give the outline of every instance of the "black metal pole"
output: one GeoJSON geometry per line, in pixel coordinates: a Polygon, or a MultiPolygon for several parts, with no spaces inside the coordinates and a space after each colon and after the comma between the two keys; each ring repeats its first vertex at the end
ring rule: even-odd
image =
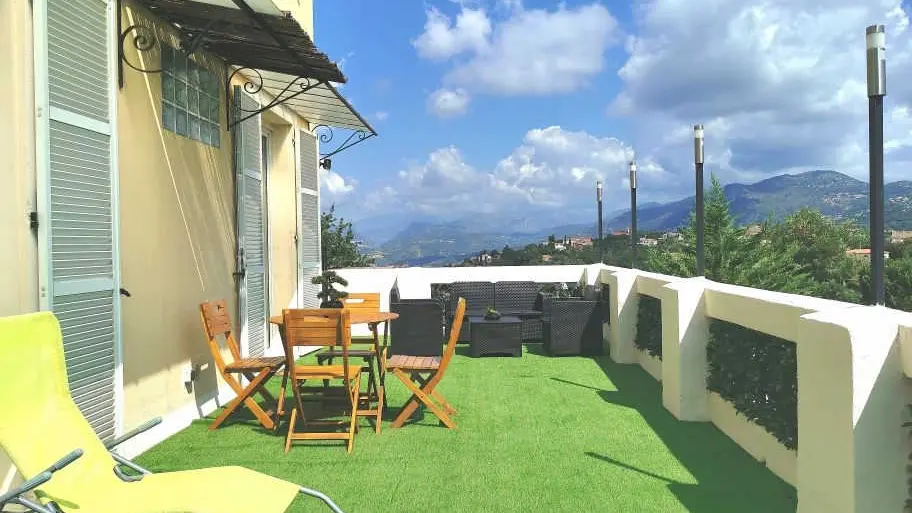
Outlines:
{"type": "Polygon", "coordinates": [[[704,184],[703,141],[703,125],[694,125],[694,134],[695,179],[696,227],[696,276],[705,276],[704,233],[704,184]]]}
{"type": "Polygon", "coordinates": [[[631,188],[631,259],[632,263],[631,267],[635,269],[637,268],[637,245],[638,241],[637,228],[637,218],[636,195],[636,188],[631,188]]]}
{"type": "Polygon", "coordinates": [[[870,215],[872,282],[874,294],[874,304],[883,305],[885,301],[884,270],[884,179],[883,134],[883,96],[869,97],[869,136],[870,158],[870,215]]]}
{"type": "Polygon", "coordinates": [[[637,190],[636,175],[636,166],[635,161],[631,161],[629,165],[630,175],[631,209],[631,268],[636,269],[637,267],[637,246],[638,242],[637,225],[636,188],[637,190]]]}
{"type": "Polygon", "coordinates": [[[696,272],[697,276],[705,276],[704,233],[705,224],[704,219],[704,174],[703,170],[704,164],[696,164],[696,272]]]}
{"type": "Polygon", "coordinates": [[[598,220],[597,224],[598,230],[598,247],[600,263],[604,263],[603,236],[603,206],[602,202],[603,196],[602,182],[600,180],[597,184],[597,200],[598,220]]]}
{"type": "Polygon", "coordinates": [[[869,154],[870,176],[869,180],[870,192],[870,244],[872,275],[873,302],[877,305],[885,305],[884,268],[884,153],[883,130],[883,99],[886,94],[885,55],[885,31],[883,25],[873,25],[866,28],[867,54],[867,79],[869,103],[869,154]]]}

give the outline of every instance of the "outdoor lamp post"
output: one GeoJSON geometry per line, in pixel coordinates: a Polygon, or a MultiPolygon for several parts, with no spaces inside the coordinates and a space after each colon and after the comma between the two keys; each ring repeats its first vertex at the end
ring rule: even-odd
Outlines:
{"type": "Polygon", "coordinates": [[[602,205],[603,197],[603,184],[601,180],[599,180],[596,185],[597,195],[597,202],[598,220],[597,224],[598,230],[598,247],[600,263],[604,263],[603,244],[603,203],[602,205]]]}
{"type": "Polygon", "coordinates": [[[636,268],[637,258],[636,259],[638,238],[637,233],[637,218],[636,195],[637,182],[636,179],[636,172],[637,168],[635,160],[631,160],[629,163],[629,176],[631,196],[631,268],[636,268]]]}
{"type": "Polygon", "coordinates": [[[884,281],[884,151],[883,128],[883,100],[886,92],[885,45],[885,29],[883,25],[873,25],[866,28],[867,68],[867,86],[869,102],[869,141],[870,235],[873,298],[876,305],[883,305],[885,296],[884,281]]]}
{"type": "Polygon", "coordinates": [[[705,259],[704,254],[704,174],[703,170],[704,164],[704,131],[702,123],[694,126],[694,156],[696,180],[696,190],[695,194],[696,202],[696,270],[697,276],[703,276],[705,259]]]}

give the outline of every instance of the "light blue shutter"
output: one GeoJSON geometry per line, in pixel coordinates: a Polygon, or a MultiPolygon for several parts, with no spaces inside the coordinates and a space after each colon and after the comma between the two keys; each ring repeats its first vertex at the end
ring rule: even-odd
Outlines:
{"type": "Polygon", "coordinates": [[[118,428],[117,396],[121,385],[118,369],[119,288],[116,199],[117,195],[113,71],[113,4],[103,0],[34,0],[37,161],[39,172],[39,242],[41,301],[42,308],[52,310],[60,321],[71,395],[98,435],[105,440],[113,437],[118,428]]]}
{"type": "MultiPolygon", "coordinates": [[[[242,345],[246,346],[246,353],[251,356],[260,356],[264,353],[268,319],[266,276],[265,272],[266,252],[266,242],[264,221],[265,193],[263,185],[261,147],[261,117],[257,115],[235,125],[236,163],[237,167],[239,247],[243,249],[244,275],[240,287],[242,345]]],[[[256,101],[236,87],[235,92],[236,102],[244,111],[251,111],[260,107],[256,101]]]]}
{"type": "Polygon", "coordinates": [[[321,242],[318,161],[318,150],[316,136],[302,129],[299,133],[299,161],[298,165],[299,175],[299,229],[298,244],[299,278],[301,285],[299,305],[304,308],[318,308],[320,302],[316,295],[321,288],[311,283],[311,279],[321,273],[321,242]]]}

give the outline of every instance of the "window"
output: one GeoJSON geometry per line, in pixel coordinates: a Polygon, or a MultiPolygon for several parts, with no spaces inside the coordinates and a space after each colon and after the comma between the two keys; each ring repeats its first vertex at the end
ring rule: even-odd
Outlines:
{"type": "Polygon", "coordinates": [[[204,68],[181,52],[163,44],[162,49],[162,122],[165,129],[215,147],[220,146],[220,89],[219,78],[217,74],[204,68]]]}

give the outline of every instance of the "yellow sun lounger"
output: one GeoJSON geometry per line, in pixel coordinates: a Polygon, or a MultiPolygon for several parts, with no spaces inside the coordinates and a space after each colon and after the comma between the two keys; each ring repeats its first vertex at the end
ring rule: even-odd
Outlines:
{"type": "Polygon", "coordinates": [[[322,493],[240,467],[224,467],[154,474],[109,451],[114,446],[157,423],[150,423],[106,445],[98,438],[71,398],[68,387],[60,326],[51,312],[0,318],[0,445],[27,481],[18,488],[0,496],[0,510],[7,504],[18,504],[40,513],[257,513],[284,512],[295,497],[301,493],[322,499],[334,512],[341,513],[341,509],[322,493]],[[129,476],[122,471],[125,466],[140,474],[129,476]],[[25,496],[25,492],[34,492],[38,504],[25,496]]]}

